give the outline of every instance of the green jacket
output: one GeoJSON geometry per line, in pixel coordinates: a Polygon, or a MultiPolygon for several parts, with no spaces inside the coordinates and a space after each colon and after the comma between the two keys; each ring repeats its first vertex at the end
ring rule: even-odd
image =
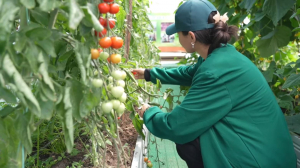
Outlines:
{"type": "Polygon", "coordinates": [[[195,66],[185,66],[173,69],[163,69],[155,68],[150,71],[152,83],[156,83],[156,79],[160,79],[162,83],[169,84],[190,85],[191,87],[187,95],[181,105],[176,106],[172,112],[168,113],[163,112],[157,107],[151,107],[145,113],[143,118],[146,126],[151,133],[159,138],[168,139],[179,144],[183,144],[192,141],[200,136],[200,141],[201,151],[205,167],[210,168],[251,168],[255,167],[266,168],[296,168],[296,157],[292,141],[283,113],[278,105],[275,97],[264,77],[258,69],[248,58],[236,51],[235,47],[231,45],[227,45],[213,51],[204,62],[201,57],[195,66]]]}

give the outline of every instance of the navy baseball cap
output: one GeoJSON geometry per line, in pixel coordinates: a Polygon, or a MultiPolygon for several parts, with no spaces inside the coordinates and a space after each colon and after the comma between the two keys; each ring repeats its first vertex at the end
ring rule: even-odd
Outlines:
{"type": "Polygon", "coordinates": [[[213,4],[207,0],[189,0],[181,5],[177,10],[175,16],[175,23],[167,27],[166,32],[167,35],[171,35],[181,31],[195,31],[213,28],[215,24],[213,23],[208,23],[208,19],[212,11],[217,11],[217,10],[213,4]]]}

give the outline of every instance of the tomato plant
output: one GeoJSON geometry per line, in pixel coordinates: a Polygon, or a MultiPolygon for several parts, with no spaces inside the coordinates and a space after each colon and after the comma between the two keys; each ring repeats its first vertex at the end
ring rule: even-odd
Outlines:
{"type": "Polygon", "coordinates": [[[155,93],[144,83],[135,81],[129,72],[132,68],[142,67],[149,68],[153,66],[152,62],[158,63],[158,50],[147,38],[146,34],[148,27],[144,25],[150,24],[145,8],[149,3],[145,1],[137,1],[132,4],[132,13],[130,13],[128,1],[122,0],[116,2],[120,7],[116,14],[110,14],[109,7],[112,2],[97,4],[93,1],[84,0],[54,1],[25,1],[15,0],[0,2],[0,18],[1,22],[0,29],[0,87],[1,99],[5,103],[0,109],[0,131],[1,135],[0,148],[0,167],[20,167],[24,165],[28,167],[50,167],[59,160],[45,161],[41,158],[50,154],[59,155],[64,159],[68,159],[65,152],[73,154],[75,150],[74,141],[80,140],[82,136],[91,141],[85,143],[86,151],[90,151],[89,158],[95,167],[102,167],[106,149],[109,144],[114,145],[118,151],[116,154],[120,160],[128,160],[127,154],[119,137],[118,117],[127,112],[131,113],[130,117],[137,132],[143,136],[142,127],[142,121],[135,111],[135,106],[139,106],[138,97],[145,98],[155,93]],[[121,37],[124,41],[128,36],[132,37],[128,42],[128,49],[122,48],[115,50],[110,47],[111,36],[121,37]],[[112,54],[124,55],[124,62],[120,59],[119,64],[110,63],[105,60],[112,54]],[[111,78],[113,71],[119,71],[117,79],[111,78]],[[126,21],[127,15],[137,15],[132,20],[126,21]],[[100,37],[96,32],[103,32],[100,37]],[[143,37],[135,37],[136,33],[143,37]],[[100,45],[101,39],[105,39],[100,45]]]}

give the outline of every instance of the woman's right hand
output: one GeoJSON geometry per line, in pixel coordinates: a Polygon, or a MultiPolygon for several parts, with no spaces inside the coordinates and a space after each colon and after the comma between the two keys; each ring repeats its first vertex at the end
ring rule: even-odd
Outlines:
{"type": "Polygon", "coordinates": [[[133,74],[136,80],[137,79],[145,79],[144,76],[145,69],[135,69],[131,71],[133,74]]]}

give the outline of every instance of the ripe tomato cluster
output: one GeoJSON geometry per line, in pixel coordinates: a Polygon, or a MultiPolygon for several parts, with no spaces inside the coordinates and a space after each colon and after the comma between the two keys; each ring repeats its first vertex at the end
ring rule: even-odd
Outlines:
{"type": "Polygon", "coordinates": [[[153,166],[153,165],[150,160],[146,157],[144,157],[144,161],[147,165],[147,167],[152,168],[153,166]]]}
{"type": "MultiPolygon", "coordinates": [[[[112,37],[107,36],[107,34],[110,30],[114,28],[116,23],[116,20],[107,18],[106,20],[104,17],[100,16],[99,21],[99,23],[105,28],[100,32],[95,31],[95,36],[100,38],[98,42],[101,48],[106,49],[111,48],[116,49],[120,49],[123,45],[123,39],[119,37],[114,36],[112,37]]],[[[103,51],[96,52],[96,49],[91,49],[92,59],[97,59],[99,56],[101,60],[106,60],[110,63],[116,64],[121,62],[121,55],[119,54],[111,54],[109,57],[109,53],[105,52],[101,49],[103,51]]],[[[111,14],[116,14],[118,13],[120,9],[118,4],[114,3],[114,0],[104,0],[104,2],[99,4],[98,7],[100,14],[106,14],[107,17],[109,12],[111,14]]]]}

